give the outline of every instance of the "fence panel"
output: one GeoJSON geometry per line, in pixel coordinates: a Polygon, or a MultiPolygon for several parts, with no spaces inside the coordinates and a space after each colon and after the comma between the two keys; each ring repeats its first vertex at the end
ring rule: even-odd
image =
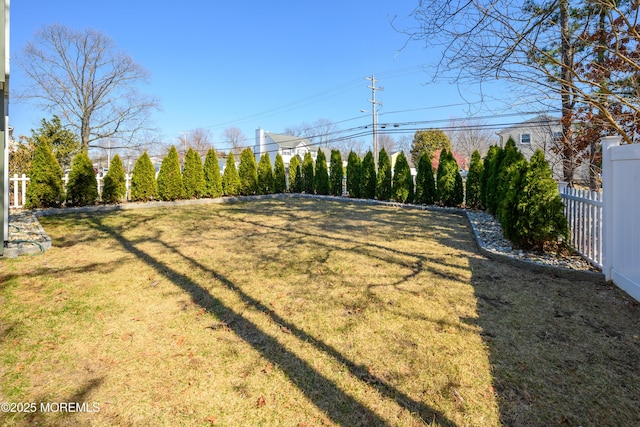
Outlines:
{"type": "Polygon", "coordinates": [[[579,190],[567,187],[560,187],[560,195],[565,205],[565,214],[567,218],[570,230],[570,243],[574,249],[595,266],[602,269],[603,265],[603,197],[601,192],[597,192],[585,190],[579,190]]]}
{"type": "Polygon", "coordinates": [[[640,240],[640,193],[640,144],[620,145],[621,137],[607,137],[602,140],[603,156],[603,180],[604,208],[605,254],[603,271],[607,279],[612,281],[640,302],[640,240]]]}
{"type": "MultiPolygon", "coordinates": [[[[9,208],[14,209],[18,209],[23,208],[26,203],[26,193],[27,183],[29,182],[29,178],[24,174],[20,176],[16,174],[9,177],[9,187],[10,197],[9,208]]],[[[130,200],[131,180],[131,174],[125,174],[126,184],[126,201],[130,200]]],[[[103,185],[103,175],[96,175],[98,194],[101,196],[103,185]]],[[[69,179],[66,173],[62,178],[64,187],[66,188],[69,179]]]]}

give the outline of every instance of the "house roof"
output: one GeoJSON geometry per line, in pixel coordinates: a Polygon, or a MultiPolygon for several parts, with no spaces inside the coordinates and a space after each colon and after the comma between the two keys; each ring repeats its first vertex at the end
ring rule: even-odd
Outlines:
{"type": "Polygon", "coordinates": [[[291,149],[303,144],[307,146],[311,145],[310,141],[306,138],[289,135],[265,132],[265,135],[267,135],[277,144],[282,148],[287,149],[291,149]]]}
{"type": "Polygon", "coordinates": [[[534,128],[542,126],[546,126],[559,124],[560,120],[559,118],[543,114],[522,122],[512,125],[497,132],[498,135],[506,134],[512,130],[526,128],[534,128]]]}

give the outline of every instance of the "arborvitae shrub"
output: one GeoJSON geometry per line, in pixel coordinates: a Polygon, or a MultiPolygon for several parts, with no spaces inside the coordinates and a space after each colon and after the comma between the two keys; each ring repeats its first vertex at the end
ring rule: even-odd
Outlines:
{"type": "MultiPolygon", "coordinates": [[[[461,206],[464,201],[464,185],[463,180],[458,168],[457,161],[456,164],[456,170],[454,186],[453,202],[453,206],[461,206]]],[[[456,160],[451,156],[454,162],[456,160]]]]}
{"type": "Polygon", "coordinates": [[[328,173],[327,166],[326,156],[320,147],[317,152],[316,160],[316,164],[314,176],[314,188],[316,193],[322,195],[329,195],[329,177],[328,173]]]}
{"type": "Polygon", "coordinates": [[[457,164],[455,160],[448,150],[443,149],[440,156],[436,179],[436,198],[439,204],[446,206],[456,206],[457,197],[456,196],[456,175],[459,175],[457,164]]]}
{"type": "Polygon", "coordinates": [[[501,199],[499,215],[498,216],[504,236],[513,242],[519,238],[518,232],[519,206],[523,192],[523,179],[529,167],[528,163],[522,156],[518,161],[510,165],[503,188],[504,194],[501,199]]]}
{"type": "Polygon", "coordinates": [[[392,182],[393,196],[393,200],[403,203],[409,203],[413,202],[414,194],[414,186],[413,179],[408,162],[403,152],[400,152],[396,160],[392,182]]]}
{"type": "Polygon", "coordinates": [[[102,199],[103,203],[119,203],[125,200],[126,194],[126,178],[124,168],[121,160],[118,154],[116,154],[111,161],[108,172],[107,173],[103,180],[102,199]]]}
{"type": "Polygon", "coordinates": [[[175,146],[172,146],[167,155],[162,161],[157,181],[158,187],[158,195],[160,200],[171,201],[181,199],[184,197],[184,190],[183,181],[178,154],[175,146]]]}
{"type": "Polygon", "coordinates": [[[26,192],[26,196],[25,209],[31,209],[57,207],[61,204],[64,198],[64,190],[62,178],[62,170],[52,151],[51,146],[45,141],[37,140],[30,168],[28,172],[28,176],[30,180],[26,192]]]}
{"type": "Polygon", "coordinates": [[[466,207],[477,209],[481,207],[480,198],[481,177],[483,170],[483,165],[481,157],[478,151],[476,149],[472,154],[471,160],[466,182],[466,194],[465,201],[466,207]]]}
{"type": "Polygon", "coordinates": [[[206,192],[206,185],[203,166],[200,156],[196,151],[191,148],[190,147],[186,154],[183,175],[184,197],[188,199],[195,198],[202,198],[206,192]]]}
{"type": "Polygon", "coordinates": [[[310,152],[306,152],[302,164],[302,190],[307,194],[314,194],[314,163],[310,152]]]}
{"type": "Polygon", "coordinates": [[[491,214],[496,215],[497,213],[500,196],[498,192],[499,176],[501,169],[501,165],[505,154],[503,149],[497,146],[497,150],[490,163],[487,180],[486,207],[491,214]]]}
{"type": "Polygon", "coordinates": [[[220,169],[216,152],[214,148],[208,150],[205,160],[204,167],[205,191],[205,195],[212,198],[216,198],[222,196],[223,193],[222,188],[222,179],[220,169]]]}
{"type": "Polygon", "coordinates": [[[376,196],[379,200],[390,200],[392,196],[392,172],[390,159],[384,148],[379,152],[377,177],[376,196]]]}
{"type": "Polygon", "coordinates": [[[375,168],[375,164],[373,154],[369,150],[363,159],[362,164],[362,176],[361,180],[362,188],[361,195],[362,193],[362,198],[369,199],[375,199],[376,195],[377,181],[377,176],[375,168]]]}
{"type": "Polygon", "coordinates": [[[302,193],[302,171],[301,167],[302,161],[298,154],[292,157],[290,161],[288,174],[289,176],[289,192],[294,193],[302,193]]]}
{"type": "Polygon", "coordinates": [[[362,198],[362,185],[361,181],[362,175],[362,164],[360,159],[356,153],[351,151],[348,157],[346,175],[347,173],[347,191],[350,197],[357,198],[362,198]]]}
{"type": "Polygon", "coordinates": [[[425,204],[434,204],[435,192],[436,192],[434,174],[433,168],[430,157],[428,153],[423,153],[420,157],[417,165],[416,188],[416,192],[415,199],[416,203],[425,204]]]}
{"type": "Polygon", "coordinates": [[[242,151],[238,168],[238,174],[240,178],[240,195],[252,195],[257,193],[258,186],[257,183],[258,178],[255,157],[250,147],[247,147],[242,151]]]}
{"type": "Polygon", "coordinates": [[[568,227],[567,220],[564,214],[564,205],[557,189],[557,184],[553,178],[551,169],[545,160],[543,151],[538,148],[532,157],[522,181],[522,190],[519,198],[518,209],[518,217],[515,228],[516,232],[512,241],[517,246],[524,248],[535,248],[542,252],[546,243],[556,244],[561,239],[568,240],[568,227]]]}
{"type": "Polygon", "coordinates": [[[273,193],[282,193],[286,192],[286,170],[282,156],[278,153],[275,158],[274,173],[274,180],[273,193]]]}
{"type": "Polygon", "coordinates": [[[516,162],[524,158],[523,156],[517,148],[514,140],[510,137],[506,143],[503,151],[504,155],[499,167],[496,184],[497,185],[496,192],[496,209],[495,213],[499,220],[499,218],[501,213],[503,200],[506,193],[506,185],[507,177],[510,172],[510,166],[516,162]]]}
{"type": "Polygon", "coordinates": [[[231,196],[235,196],[239,194],[240,184],[240,178],[235,164],[235,160],[232,151],[230,151],[228,156],[222,178],[222,186],[224,195],[231,196]]]}
{"type": "Polygon", "coordinates": [[[155,169],[146,151],[136,162],[132,173],[131,186],[131,201],[148,201],[157,198],[157,184],[155,176],[155,169]]]}
{"type": "Polygon", "coordinates": [[[257,194],[269,194],[274,192],[274,177],[269,153],[263,153],[260,158],[258,165],[257,176],[257,194]]]}
{"type": "Polygon", "coordinates": [[[331,150],[330,166],[329,187],[329,194],[336,196],[342,196],[343,169],[342,160],[341,154],[339,150],[331,150]]]}
{"type": "Polygon", "coordinates": [[[67,195],[66,200],[68,206],[85,206],[94,204],[98,198],[97,180],[93,165],[87,153],[83,151],[76,155],[73,160],[71,170],[69,174],[69,180],[67,186],[67,195]]]}
{"type": "Polygon", "coordinates": [[[483,160],[483,168],[480,181],[480,204],[483,209],[487,209],[488,201],[490,192],[488,188],[489,175],[491,174],[491,169],[499,150],[498,146],[492,145],[489,149],[487,154],[483,160]]]}

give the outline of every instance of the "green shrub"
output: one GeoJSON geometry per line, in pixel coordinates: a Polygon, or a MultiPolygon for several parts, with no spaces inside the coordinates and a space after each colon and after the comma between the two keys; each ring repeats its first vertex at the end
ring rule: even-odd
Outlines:
{"type": "Polygon", "coordinates": [[[453,202],[453,206],[462,206],[464,199],[464,185],[463,180],[458,168],[457,161],[456,164],[456,170],[454,187],[453,202]]]}
{"type": "Polygon", "coordinates": [[[316,193],[322,195],[329,195],[329,176],[327,168],[327,163],[326,156],[322,149],[318,148],[316,159],[316,162],[314,178],[314,188],[316,193]]]}
{"type": "Polygon", "coordinates": [[[171,201],[181,199],[184,197],[184,190],[182,174],[180,168],[179,158],[175,146],[172,146],[167,155],[162,161],[157,181],[158,187],[158,195],[160,200],[171,201]]]}
{"type": "Polygon", "coordinates": [[[330,166],[329,187],[329,194],[336,196],[342,196],[343,184],[343,178],[344,174],[341,154],[339,150],[331,150],[330,166]]]}
{"type": "Polygon", "coordinates": [[[347,173],[347,182],[346,184],[349,197],[358,198],[362,198],[362,164],[360,159],[355,152],[351,151],[348,157],[346,175],[347,173]]]}
{"type": "Polygon", "coordinates": [[[204,167],[205,191],[205,195],[212,198],[216,198],[222,196],[223,192],[222,187],[222,180],[217,154],[214,148],[208,150],[205,160],[204,167]]]}
{"type": "Polygon", "coordinates": [[[414,194],[414,185],[409,164],[403,152],[400,152],[396,160],[392,182],[393,196],[393,200],[403,203],[409,203],[413,202],[414,194]]]}
{"type": "Polygon", "coordinates": [[[289,192],[294,193],[302,193],[302,170],[301,166],[302,162],[301,158],[297,154],[291,158],[289,166],[289,192]]]}
{"type": "Polygon", "coordinates": [[[282,193],[286,192],[286,186],[287,188],[286,179],[286,170],[282,156],[281,156],[279,152],[276,156],[274,168],[274,182],[273,193],[282,193]]]}
{"type": "Polygon", "coordinates": [[[496,182],[496,196],[497,204],[495,214],[499,220],[501,214],[503,201],[506,194],[506,188],[508,176],[512,165],[524,158],[522,154],[517,148],[513,139],[509,137],[503,151],[504,155],[500,164],[498,172],[498,178],[496,182]]]}
{"type": "Polygon", "coordinates": [[[555,244],[561,239],[568,240],[568,227],[567,220],[564,214],[564,205],[557,189],[557,184],[553,178],[551,169],[545,160],[543,151],[538,148],[532,157],[528,167],[522,179],[521,190],[517,209],[518,215],[514,229],[515,232],[512,241],[516,246],[524,248],[533,248],[542,251],[547,243],[555,244]]]}
{"type": "Polygon", "coordinates": [[[191,148],[189,148],[186,155],[183,175],[184,197],[188,199],[195,198],[202,198],[206,192],[206,185],[203,166],[200,156],[196,151],[191,148]]]}
{"type": "Polygon", "coordinates": [[[422,204],[434,204],[436,190],[433,167],[428,153],[423,153],[418,160],[416,181],[415,202],[422,204]]]}
{"type": "Polygon", "coordinates": [[[462,202],[463,195],[461,185],[461,176],[458,184],[456,184],[459,174],[460,176],[456,160],[448,150],[443,149],[440,156],[436,179],[436,199],[438,203],[444,206],[456,206],[462,202]]]}
{"type": "Polygon", "coordinates": [[[238,173],[240,181],[239,195],[252,195],[256,194],[258,187],[257,181],[258,181],[256,161],[251,148],[247,147],[242,151],[238,168],[238,173]]]}
{"type": "Polygon", "coordinates": [[[131,201],[147,201],[155,199],[157,196],[157,184],[155,176],[155,169],[146,151],[136,162],[132,173],[131,186],[131,201]]]}
{"type": "Polygon", "coordinates": [[[258,194],[269,194],[274,192],[274,176],[270,159],[270,155],[267,153],[261,154],[260,160],[258,165],[257,176],[257,182],[258,194]]]}
{"type": "Polygon", "coordinates": [[[239,194],[240,184],[240,178],[235,164],[235,160],[232,151],[230,151],[226,163],[222,178],[222,186],[224,195],[231,196],[235,196],[239,194]]]}
{"type": "Polygon", "coordinates": [[[121,159],[117,153],[112,159],[107,173],[103,180],[102,199],[103,203],[119,203],[125,200],[126,196],[126,178],[124,168],[121,159]]]}
{"type": "Polygon", "coordinates": [[[488,188],[489,176],[499,150],[499,146],[492,145],[489,149],[487,154],[483,160],[483,165],[481,177],[480,182],[480,204],[483,209],[487,209],[489,197],[491,192],[488,188]]]}
{"type": "Polygon", "coordinates": [[[373,154],[369,150],[363,159],[362,164],[362,176],[361,180],[362,186],[361,194],[363,198],[368,199],[375,199],[376,195],[377,179],[373,154]]]}
{"type": "Polygon", "coordinates": [[[519,206],[523,192],[524,177],[529,167],[528,162],[522,157],[520,160],[510,165],[503,188],[504,194],[501,198],[500,211],[498,216],[504,236],[513,242],[519,239],[519,233],[517,229],[519,216],[519,206]]]}
{"type": "Polygon", "coordinates": [[[82,151],[74,157],[67,185],[66,198],[66,202],[68,206],[85,206],[94,204],[98,198],[98,192],[96,174],[91,160],[86,152],[82,151]]]}
{"type": "Polygon", "coordinates": [[[62,178],[62,170],[56,159],[49,143],[44,140],[37,139],[35,143],[35,147],[31,164],[28,172],[28,176],[30,180],[26,190],[26,196],[25,209],[31,209],[57,207],[61,204],[64,198],[64,190],[62,178]]]}
{"type": "Polygon", "coordinates": [[[503,148],[498,147],[489,165],[487,181],[486,205],[487,209],[491,214],[496,215],[498,210],[500,195],[498,191],[501,167],[505,154],[505,152],[503,148]]]}
{"type": "Polygon", "coordinates": [[[472,154],[471,160],[466,182],[466,186],[465,203],[468,208],[474,208],[476,209],[481,208],[480,196],[481,180],[483,169],[483,165],[481,157],[478,151],[476,149],[472,154]]]}
{"type": "Polygon", "coordinates": [[[314,163],[310,152],[306,152],[302,164],[302,190],[307,194],[314,194],[314,163]]]}
{"type": "Polygon", "coordinates": [[[384,148],[380,150],[378,162],[377,182],[376,191],[376,196],[378,200],[390,200],[392,196],[392,172],[390,159],[384,148]]]}

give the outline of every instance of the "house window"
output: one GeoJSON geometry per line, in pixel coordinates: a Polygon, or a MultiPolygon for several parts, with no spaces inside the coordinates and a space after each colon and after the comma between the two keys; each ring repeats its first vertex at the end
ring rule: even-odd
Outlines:
{"type": "Polygon", "coordinates": [[[282,151],[282,155],[285,156],[291,156],[291,150],[289,149],[283,149],[282,151]]]}
{"type": "Polygon", "coordinates": [[[306,154],[306,149],[302,148],[301,149],[297,149],[297,154],[303,156],[306,154]]]}
{"type": "Polygon", "coordinates": [[[531,144],[531,136],[530,134],[526,134],[522,133],[524,134],[520,134],[520,143],[523,144],[531,144]]]}
{"type": "Polygon", "coordinates": [[[552,138],[554,142],[557,142],[562,140],[563,136],[563,132],[559,131],[555,131],[553,132],[552,133],[552,138]]]}

